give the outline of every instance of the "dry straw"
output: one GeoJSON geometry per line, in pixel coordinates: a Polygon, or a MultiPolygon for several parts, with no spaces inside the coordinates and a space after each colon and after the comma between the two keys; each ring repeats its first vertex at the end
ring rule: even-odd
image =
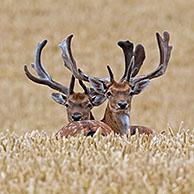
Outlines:
{"type": "Polygon", "coordinates": [[[17,194],[26,193],[32,194],[45,193],[125,193],[159,193],[163,194],[168,193],[192,193],[194,190],[193,178],[194,180],[194,134],[193,130],[179,129],[179,132],[172,135],[172,129],[169,128],[169,131],[162,134],[157,134],[152,137],[144,136],[138,134],[129,138],[117,136],[111,134],[106,137],[102,137],[99,130],[93,138],[89,137],[80,136],[56,140],[55,136],[50,136],[45,132],[33,131],[20,136],[15,133],[7,132],[0,133],[0,193],[6,194],[11,193],[17,194]]]}

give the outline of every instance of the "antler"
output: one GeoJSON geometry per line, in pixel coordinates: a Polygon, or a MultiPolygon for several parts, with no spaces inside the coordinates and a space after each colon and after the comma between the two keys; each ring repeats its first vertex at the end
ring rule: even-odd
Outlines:
{"type": "Polygon", "coordinates": [[[107,65],[107,69],[109,74],[110,80],[110,82],[113,82],[114,80],[114,75],[109,65],[107,65]]]}
{"type": "Polygon", "coordinates": [[[89,76],[85,74],[84,73],[84,77],[80,72],[81,71],[78,71],[76,62],[72,55],[71,46],[71,41],[73,37],[73,34],[71,34],[60,43],[59,46],[62,50],[62,57],[64,62],[64,66],[67,67],[78,80],[89,81],[89,76]]]}
{"type": "Polygon", "coordinates": [[[130,67],[131,59],[133,55],[133,50],[134,46],[133,43],[127,40],[128,41],[120,41],[117,43],[119,47],[121,47],[123,51],[125,60],[125,70],[123,76],[121,78],[121,82],[125,80],[127,75],[127,72],[132,70],[128,70],[132,67],[130,67]]]}
{"type": "Polygon", "coordinates": [[[145,51],[143,45],[139,44],[138,44],[135,49],[134,56],[134,67],[131,74],[131,77],[134,77],[138,74],[141,67],[142,66],[145,59],[145,51]]]}
{"type": "Polygon", "coordinates": [[[127,40],[128,41],[120,41],[116,44],[122,48],[124,54],[125,60],[125,70],[123,75],[121,79],[121,82],[125,80],[130,81],[131,76],[132,77],[135,77],[138,73],[142,65],[145,58],[145,51],[143,45],[139,44],[135,47],[135,51],[133,51],[134,47],[133,43],[127,40]]]}
{"type": "Polygon", "coordinates": [[[109,82],[109,80],[108,78],[104,78],[92,77],[86,74],[81,70],[77,68],[77,65],[75,59],[73,57],[71,49],[71,43],[73,36],[73,34],[72,34],[68,36],[59,44],[59,46],[62,50],[62,57],[64,62],[64,66],[69,69],[74,76],[79,80],[89,82],[90,77],[91,78],[99,81],[105,83],[105,84],[109,82]]]}
{"type": "Polygon", "coordinates": [[[165,31],[163,34],[163,39],[158,32],[157,34],[156,32],[156,36],[158,44],[160,55],[160,61],[158,67],[152,72],[144,76],[139,77],[132,79],[132,83],[134,84],[142,80],[151,79],[158,77],[164,74],[166,71],[170,57],[172,48],[172,46],[169,46],[169,43],[170,37],[169,33],[165,31]]]}
{"type": "Polygon", "coordinates": [[[72,74],[70,83],[69,88],[69,95],[73,94],[74,93],[73,89],[74,91],[75,79],[75,78],[72,74]]]}
{"type": "Polygon", "coordinates": [[[79,83],[83,90],[84,90],[85,94],[89,95],[88,94],[90,93],[90,89],[82,82],[84,81],[79,80],[79,83]]]}
{"type": "Polygon", "coordinates": [[[52,79],[51,77],[46,71],[41,63],[41,54],[42,50],[47,43],[47,40],[43,40],[42,42],[37,45],[35,53],[35,63],[30,65],[33,67],[31,68],[35,69],[36,73],[37,73],[38,77],[36,77],[30,73],[27,66],[25,64],[24,69],[25,73],[28,78],[34,82],[40,84],[46,85],[53,89],[65,94],[68,94],[68,88],[65,87],[59,83],[53,80],[52,79]]]}

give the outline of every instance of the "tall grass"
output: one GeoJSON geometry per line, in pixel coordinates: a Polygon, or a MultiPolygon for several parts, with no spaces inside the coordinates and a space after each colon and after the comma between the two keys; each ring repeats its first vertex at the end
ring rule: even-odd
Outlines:
{"type": "Polygon", "coordinates": [[[115,136],[112,134],[106,137],[101,137],[98,132],[94,138],[81,136],[64,139],[56,140],[55,136],[49,135],[45,132],[32,131],[21,136],[9,131],[0,133],[0,193],[7,194],[12,193],[16,194],[27,193],[31,194],[54,193],[108,193],[132,193],[130,194],[139,193],[143,194],[152,193],[164,194],[171,193],[194,193],[194,187],[193,181],[194,177],[194,134],[193,130],[180,129],[177,133],[170,131],[151,137],[136,135],[129,138],[115,136]]]}

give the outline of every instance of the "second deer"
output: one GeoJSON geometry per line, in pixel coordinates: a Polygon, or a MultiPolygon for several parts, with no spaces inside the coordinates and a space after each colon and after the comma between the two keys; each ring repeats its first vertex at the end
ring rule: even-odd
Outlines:
{"type": "Polygon", "coordinates": [[[64,86],[61,84],[53,80],[43,66],[41,62],[41,56],[42,50],[48,41],[46,39],[37,45],[35,53],[35,61],[33,65],[32,63],[32,68],[36,71],[37,77],[30,73],[27,66],[25,64],[24,69],[25,73],[28,78],[35,83],[45,85],[51,88],[60,92],[61,93],[52,93],[52,98],[58,103],[65,106],[67,110],[68,120],[71,123],[66,126],[65,134],[64,132],[62,136],[74,135],[79,133],[83,131],[85,135],[90,135],[96,132],[97,128],[102,128],[102,134],[105,135],[111,132],[111,128],[107,125],[99,121],[94,121],[92,122],[88,121],[94,119],[93,115],[91,111],[94,106],[101,105],[97,102],[103,102],[102,100],[100,101],[96,98],[95,91],[86,87],[86,85],[80,80],[79,82],[84,91],[83,93],[78,92],[74,92],[75,79],[73,75],[71,79],[69,88],[64,86]],[[75,125],[77,129],[75,132],[75,125]]]}
{"type": "Polygon", "coordinates": [[[34,64],[31,65],[34,70],[35,70],[38,77],[36,77],[32,74],[31,74],[26,65],[24,66],[24,70],[27,77],[32,81],[38,84],[45,85],[51,88],[60,92],[61,93],[52,93],[52,98],[58,103],[65,106],[67,110],[68,120],[70,122],[74,121],[87,120],[93,120],[94,118],[93,113],[92,115],[91,109],[95,106],[96,106],[100,105],[97,100],[94,91],[88,89],[84,83],[80,80],[79,83],[82,88],[83,88],[84,92],[82,93],[78,92],[74,92],[75,78],[76,77],[72,76],[71,79],[69,87],[66,87],[59,83],[53,80],[52,78],[45,69],[41,62],[41,56],[42,50],[46,44],[48,40],[45,40],[40,43],[38,43],[35,53],[35,60],[34,64]]]}

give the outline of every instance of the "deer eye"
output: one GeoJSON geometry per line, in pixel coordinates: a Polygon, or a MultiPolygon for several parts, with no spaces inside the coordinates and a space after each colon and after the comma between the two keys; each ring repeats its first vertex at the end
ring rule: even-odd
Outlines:
{"type": "Polygon", "coordinates": [[[88,108],[92,108],[92,104],[90,102],[87,106],[88,108]]]}
{"type": "Polygon", "coordinates": [[[109,97],[113,94],[109,91],[107,93],[108,98],[109,97]]]}

